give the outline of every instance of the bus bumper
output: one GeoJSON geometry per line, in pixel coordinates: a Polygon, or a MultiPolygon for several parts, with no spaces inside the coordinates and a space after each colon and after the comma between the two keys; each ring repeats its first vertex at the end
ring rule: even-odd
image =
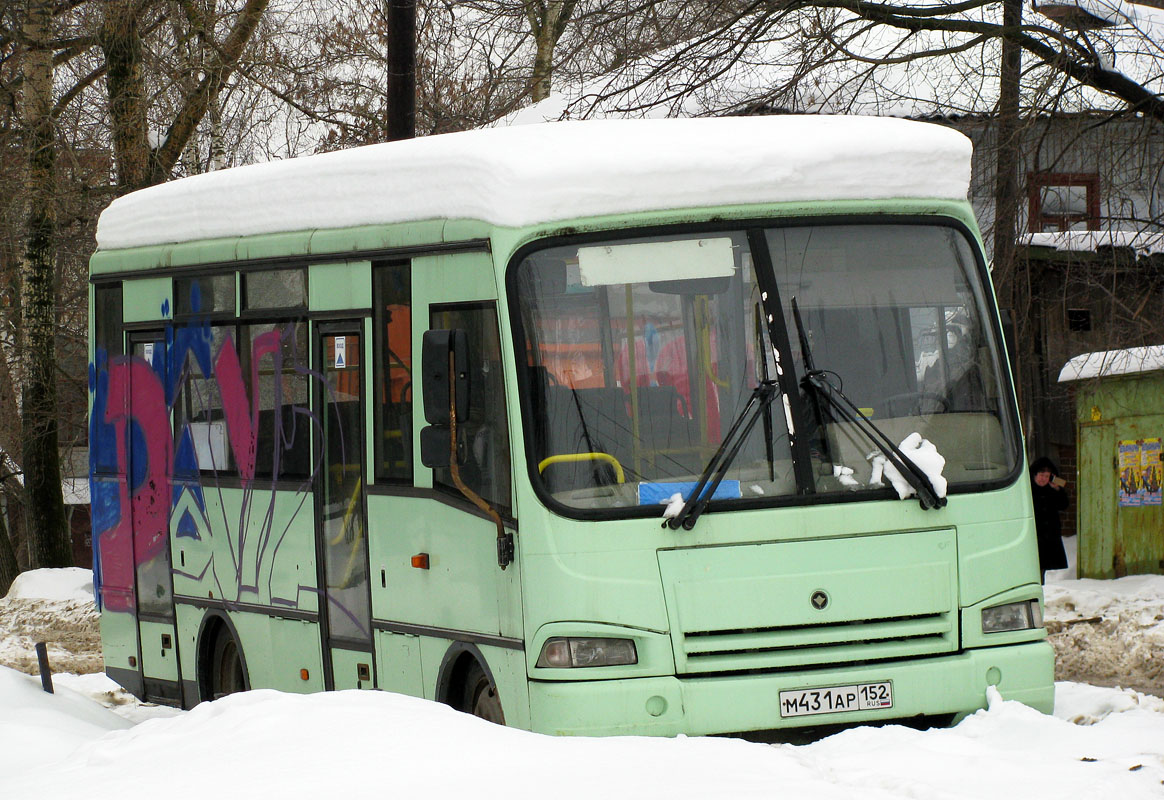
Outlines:
{"type": "Polygon", "coordinates": [[[987,705],[987,686],[995,685],[1005,700],[1016,700],[1045,713],[1052,713],[1054,700],[1054,652],[1046,641],[979,649],[945,657],[795,673],[688,678],[675,676],[583,681],[531,681],[529,685],[531,729],[541,733],[563,735],[658,735],[738,733],[794,727],[904,720],[916,716],[953,715],[958,719],[987,705]],[[780,691],[892,681],[893,708],[781,718],[779,699],[780,691]]]}

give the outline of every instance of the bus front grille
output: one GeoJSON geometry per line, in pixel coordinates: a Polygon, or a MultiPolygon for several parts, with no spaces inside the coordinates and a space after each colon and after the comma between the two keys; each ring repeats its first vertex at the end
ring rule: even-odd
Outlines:
{"type": "Polygon", "coordinates": [[[951,652],[957,649],[957,628],[953,613],[934,613],[930,614],[804,625],[780,626],[740,630],[696,631],[682,633],[682,649],[678,654],[678,672],[682,674],[811,667],[846,662],[904,658],[951,652]]]}

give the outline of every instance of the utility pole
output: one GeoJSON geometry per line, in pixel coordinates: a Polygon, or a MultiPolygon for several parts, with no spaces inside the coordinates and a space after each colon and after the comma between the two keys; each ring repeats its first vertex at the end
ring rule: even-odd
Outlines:
{"type": "Polygon", "coordinates": [[[993,262],[995,276],[1005,290],[1002,301],[1010,307],[1015,335],[1015,381],[1020,411],[1025,413],[1030,400],[1027,381],[1028,354],[1030,350],[1029,321],[1022,318],[1030,315],[1029,298],[1023,292],[1025,283],[1018,274],[1018,265],[1015,257],[1018,219],[1020,147],[1019,134],[1021,47],[1008,33],[1018,33],[1022,23],[1022,0],[1003,0],[1003,18],[1004,34],[1001,38],[1000,89],[996,123],[993,246],[993,262]]]}
{"type": "Polygon", "coordinates": [[[386,129],[388,141],[413,138],[415,134],[416,106],[416,0],[385,0],[388,44],[387,63],[386,129]]]}

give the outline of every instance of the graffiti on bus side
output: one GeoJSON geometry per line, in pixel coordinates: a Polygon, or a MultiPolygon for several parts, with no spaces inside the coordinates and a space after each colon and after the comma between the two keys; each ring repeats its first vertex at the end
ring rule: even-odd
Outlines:
{"type": "MultiPolygon", "coordinates": [[[[142,347],[142,352],[111,356],[98,348],[88,373],[93,402],[90,423],[90,465],[95,584],[99,606],[112,611],[135,611],[135,571],[165,554],[171,523],[176,539],[212,537],[209,560],[196,572],[173,571],[200,580],[209,573],[216,585],[214,597],[230,601],[245,593],[256,594],[263,573],[270,602],[295,607],[301,587],[292,588],[293,597],[275,597],[271,587],[272,564],[291,522],[276,523],[274,479],[256,479],[258,461],[265,456],[271,475],[279,475],[285,452],[309,453],[313,421],[303,388],[298,398],[284,398],[280,377],[291,373],[306,387],[320,377],[307,368],[306,355],[295,348],[296,323],[288,323],[256,335],[249,344],[250,381],[245,380],[236,345],[229,333],[220,339],[217,349],[210,323],[201,321],[165,327],[163,341],[142,347]],[[210,523],[206,493],[218,490],[220,473],[230,474],[231,485],[243,489],[237,520],[210,523]],[[269,360],[269,375],[277,376],[261,405],[259,363],[269,360]],[[260,421],[272,428],[266,454],[259,453],[260,421]],[[179,428],[172,436],[171,418],[179,428]]],[[[304,507],[315,465],[303,465],[302,501],[292,518],[304,507]]],[[[226,515],[224,503],[214,513],[226,515]]]]}

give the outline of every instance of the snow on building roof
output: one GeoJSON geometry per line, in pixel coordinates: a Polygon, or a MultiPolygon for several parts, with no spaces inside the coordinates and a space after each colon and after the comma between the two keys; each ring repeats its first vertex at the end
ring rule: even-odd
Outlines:
{"type": "Polygon", "coordinates": [[[726,205],[820,200],[912,198],[966,199],[972,146],[964,135],[940,126],[894,119],[784,116],[670,120],[612,120],[487,129],[427,137],[208,173],[145,189],[115,200],[99,219],[97,245],[103,250],[229,237],[435,219],[471,219],[504,226],[518,226],[608,214],[726,205]]]}
{"type": "Polygon", "coordinates": [[[1034,233],[1020,235],[1017,240],[1020,245],[1049,248],[1061,251],[1084,252],[1094,252],[1101,248],[1113,247],[1130,249],[1140,256],[1149,256],[1159,253],[1164,253],[1164,232],[1124,231],[1069,231],[1034,233]]]}
{"type": "Polygon", "coordinates": [[[1134,24],[1139,17],[1132,3],[1121,0],[1033,0],[1032,7],[1036,10],[1055,20],[1089,27],[1128,24],[1134,24]]]}
{"type": "MultiPolygon", "coordinates": [[[[976,42],[976,32],[909,30],[874,24],[842,9],[822,19],[820,10],[812,7],[783,13],[769,26],[752,15],[718,34],[707,36],[634,60],[613,73],[577,84],[560,86],[552,95],[505,118],[501,124],[523,124],[569,118],[702,116],[744,112],[760,107],[802,113],[860,114],[912,118],[995,114],[998,100],[1000,43],[996,37],[976,42]],[[835,25],[833,39],[857,57],[838,57],[823,40],[804,33],[835,25]]],[[[1098,12],[1103,5],[1116,25],[1087,32],[1086,46],[1093,48],[1106,70],[1120,72],[1154,92],[1164,93],[1164,11],[1138,6],[1133,10],[1120,0],[1071,0],[1098,12]]],[[[1109,111],[1126,107],[1124,101],[1065,80],[1060,74],[1028,57],[1023,66],[1022,104],[1064,112],[1109,111]]],[[[955,20],[1001,24],[1001,4],[995,3],[947,14],[955,20]]],[[[1027,11],[1028,22],[1054,30],[1058,26],[1033,11],[1027,11]]]]}
{"type": "Polygon", "coordinates": [[[1063,367],[1058,378],[1059,383],[1092,378],[1144,373],[1164,369],[1164,346],[1152,346],[1083,354],[1070,359],[1063,367]]]}

